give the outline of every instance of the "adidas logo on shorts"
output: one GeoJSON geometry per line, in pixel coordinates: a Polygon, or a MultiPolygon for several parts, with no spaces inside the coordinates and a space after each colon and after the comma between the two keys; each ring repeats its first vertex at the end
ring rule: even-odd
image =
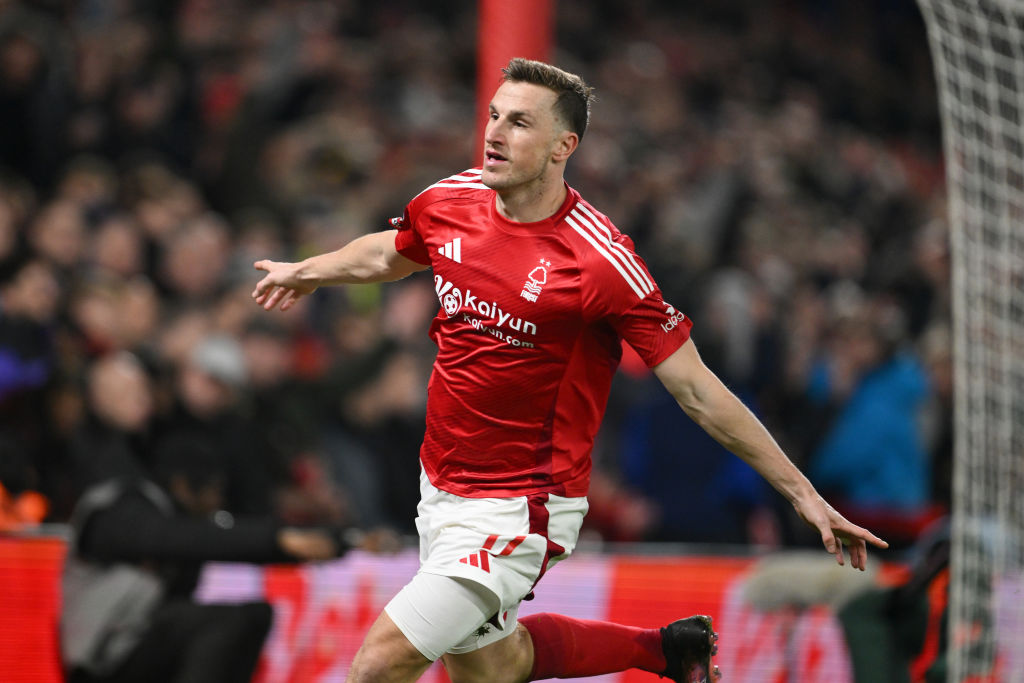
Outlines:
{"type": "MultiPolygon", "coordinates": [[[[490,564],[489,557],[490,553],[498,539],[498,535],[494,534],[487,538],[482,548],[478,551],[460,559],[458,562],[479,568],[490,574],[490,564]]],[[[511,554],[526,538],[526,536],[517,536],[507,543],[497,556],[506,556],[511,554]]]]}

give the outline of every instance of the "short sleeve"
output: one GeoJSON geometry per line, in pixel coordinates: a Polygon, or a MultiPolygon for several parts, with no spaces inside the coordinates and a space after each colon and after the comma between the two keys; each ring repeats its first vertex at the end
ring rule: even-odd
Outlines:
{"type": "Polygon", "coordinates": [[[389,221],[390,225],[398,231],[395,242],[396,250],[405,257],[418,263],[425,265],[431,264],[428,250],[412,218],[410,207],[407,206],[402,217],[393,218],[389,221]]]}
{"type": "Polygon", "coordinates": [[[600,247],[585,251],[588,260],[585,270],[583,296],[588,318],[604,320],[633,348],[649,368],[657,365],[683,345],[689,338],[692,322],[687,316],[663,299],[661,291],[651,276],[644,262],[635,252],[632,241],[628,237],[609,228],[606,241],[599,243],[600,247]]]}
{"type": "Polygon", "coordinates": [[[678,349],[689,339],[692,322],[690,318],[661,298],[660,290],[655,289],[651,294],[637,301],[631,308],[609,316],[608,320],[620,336],[633,348],[648,367],[655,367],[678,349]]]}

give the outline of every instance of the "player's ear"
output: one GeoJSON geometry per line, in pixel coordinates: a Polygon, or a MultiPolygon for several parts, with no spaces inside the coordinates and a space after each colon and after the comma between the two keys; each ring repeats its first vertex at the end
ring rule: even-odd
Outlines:
{"type": "Polygon", "coordinates": [[[570,157],[577,147],[579,143],[579,136],[575,133],[567,129],[560,131],[556,140],[552,154],[552,160],[556,162],[564,162],[570,157]]]}

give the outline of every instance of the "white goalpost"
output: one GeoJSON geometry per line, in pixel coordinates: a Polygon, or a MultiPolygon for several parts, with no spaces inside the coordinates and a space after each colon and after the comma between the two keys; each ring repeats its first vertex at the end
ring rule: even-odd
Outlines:
{"type": "Polygon", "coordinates": [[[951,236],[955,383],[955,428],[948,682],[1024,681],[1024,0],[918,0],[927,28],[940,99],[948,189],[951,236]]]}

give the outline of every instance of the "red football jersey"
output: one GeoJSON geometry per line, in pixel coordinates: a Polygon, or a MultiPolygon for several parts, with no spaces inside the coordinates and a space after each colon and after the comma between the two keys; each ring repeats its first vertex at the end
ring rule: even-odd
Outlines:
{"type": "Polygon", "coordinates": [[[481,169],[471,169],[430,186],[409,203],[401,220],[395,220],[397,250],[409,259],[431,266],[441,307],[429,330],[438,350],[429,384],[425,435],[420,459],[433,486],[463,497],[518,496],[542,492],[571,497],[587,495],[591,465],[591,451],[625,339],[650,367],[662,362],[688,339],[692,321],[666,302],[628,239],[569,187],[564,205],[549,219],[532,223],[514,223],[502,217],[495,207],[495,192],[480,182],[481,169]]]}

